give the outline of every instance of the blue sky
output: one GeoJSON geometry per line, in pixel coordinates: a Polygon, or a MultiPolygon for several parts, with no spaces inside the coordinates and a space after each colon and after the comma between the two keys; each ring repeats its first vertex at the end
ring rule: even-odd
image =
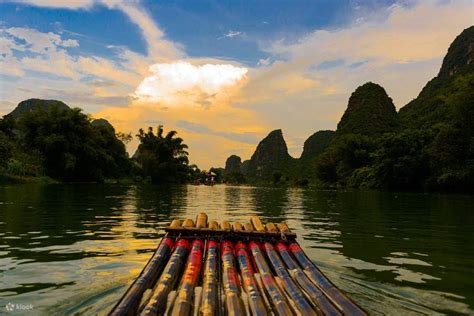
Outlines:
{"type": "MultiPolygon", "coordinates": [[[[290,43],[306,33],[319,29],[335,29],[351,23],[357,16],[370,11],[379,13],[397,2],[388,0],[380,1],[317,0],[293,1],[219,1],[215,0],[195,1],[142,1],[142,6],[165,33],[168,38],[183,45],[187,54],[196,57],[213,57],[234,60],[250,65],[255,65],[261,59],[270,57],[269,53],[261,50],[261,45],[276,40],[283,40],[290,43]]],[[[140,31],[119,9],[110,9],[99,3],[87,9],[73,10],[66,8],[41,7],[7,1],[0,4],[1,20],[5,27],[25,27],[34,28],[43,32],[55,32],[67,34],[69,38],[73,38],[81,41],[80,51],[84,53],[113,57],[113,53],[107,46],[123,46],[138,53],[146,54],[147,46],[146,40],[141,36],[140,31]]],[[[400,5],[407,5],[407,1],[399,2],[400,5]]]]}
{"type": "MultiPolygon", "coordinates": [[[[259,141],[274,129],[282,129],[291,154],[298,158],[305,139],[318,130],[335,129],[352,91],[365,82],[372,81],[383,86],[398,108],[415,98],[426,82],[436,75],[449,45],[462,30],[473,24],[474,6],[471,0],[405,0],[401,1],[351,0],[234,1],[200,0],[164,1],[136,0],[0,0],[0,114],[7,114],[21,101],[32,97],[61,100],[94,116],[108,119],[119,131],[136,133],[138,128],[161,124],[170,129],[176,129],[190,147],[191,161],[203,167],[222,166],[230,154],[240,155],[244,161],[249,158],[259,141]]],[[[128,149],[132,153],[138,144],[131,142],[128,149]]]]}

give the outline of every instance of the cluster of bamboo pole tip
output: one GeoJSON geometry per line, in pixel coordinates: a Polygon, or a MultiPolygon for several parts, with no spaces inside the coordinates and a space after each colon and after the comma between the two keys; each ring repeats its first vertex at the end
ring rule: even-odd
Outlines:
{"type": "Polygon", "coordinates": [[[173,220],[166,235],[143,271],[112,310],[110,315],[171,315],[175,316],[194,315],[259,315],[365,315],[364,311],[334,286],[307,257],[295,240],[260,238],[261,239],[238,238],[239,234],[225,235],[219,235],[214,238],[210,235],[196,235],[184,238],[171,232],[181,229],[186,230],[193,229],[200,230],[249,231],[291,233],[288,227],[285,223],[263,225],[259,217],[251,217],[250,223],[241,224],[237,223],[207,221],[206,213],[200,213],[195,221],[188,219],[183,221],[173,220]]]}
{"type": "Polygon", "coordinates": [[[182,221],[178,219],[173,220],[169,226],[171,228],[205,229],[214,230],[218,230],[233,231],[237,232],[246,231],[253,232],[251,231],[260,232],[274,232],[289,233],[290,230],[287,224],[283,222],[275,224],[270,222],[265,225],[263,224],[258,216],[253,216],[250,218],[250,222],[244,223],[237,222],[231,223],[223,219],[220,223],[214,220],[208,222],[207,220],[208,218],[206,213],[200,213],[197,217],[195,222],[191,219],[186,219],[182,221]]]}

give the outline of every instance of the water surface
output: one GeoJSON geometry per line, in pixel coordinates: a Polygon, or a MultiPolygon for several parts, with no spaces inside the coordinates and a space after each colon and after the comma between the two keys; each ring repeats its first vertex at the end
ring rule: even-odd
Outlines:
{"type": "Polygon", "coordinates": [[[402,315],[417,314],[474,314],[474,197],[465,196],[351,191],[318,191],[301,189],[237,187],[220,185],[212,186],[173,186],[63,185],[16,185],[12,186],[0,186],[0,314],[106,314],[149,259],[163,233],[160,229],[173,218],[194,218],[198,212],[205,211],[213,219],[246,220],[250,215],[259,214],[264,221],[286,221],[299,236],[299,240],[309,256],[329,278],[372,314],[402,315]],[[11,312],[5,310],[8,303],[15,309],[11,312]]]}

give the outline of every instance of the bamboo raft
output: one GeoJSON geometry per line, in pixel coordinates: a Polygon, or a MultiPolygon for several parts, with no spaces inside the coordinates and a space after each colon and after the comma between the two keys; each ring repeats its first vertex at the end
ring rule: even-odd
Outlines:
{"type": "Polygon", "coordinates": [[[215,221],[208,221],[207,213],[200,213],[196,219],[174,220],[165,229],[166,233],[154,254],[140,274],[108,315],[171,315],[176,316],[193,315],[258,315],[368,315],[365,311],[346,296],[310,261],[296,241],[296,236],[285,223],[268,223],[264,225],[258,216],[253,216],[249,223],[230,223],[224,220],[219,224],[215,221]]]}

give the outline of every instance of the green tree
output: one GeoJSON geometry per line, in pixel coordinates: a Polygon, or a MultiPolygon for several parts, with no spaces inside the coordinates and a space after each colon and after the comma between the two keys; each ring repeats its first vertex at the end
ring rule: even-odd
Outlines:
{"type": "Polygon", "coordinates": [[[373,155],[373,164],[370,166],[374,182],[370,186],[406,189],[419,189],[423,187],[430,174],[429,159],[426,148],[432,139],[432,131],[408,130],[398,134],[387,134],[380,138],[377,143],[377,149],[373,155]]]}
{"type": "Polygon", "coordinates": [[[143,170],[144,175],[151,177],[152,183],[173,182],[183,182],[189,179],[190,171],[188,165],[189,161],[188,158],[187,145],[183,143],[183,138],[176,137],[177,131],[170,131],[164,137],[164,130],[162,125],[159,125],[155,134],[151,126],[146,133],[143,129],[140,129],[138,134],[136,135],[140,142],[137,152],[136,158],[143,170]]]}
{"type": "Polygon", "coordinates": [[[369,137],[358,134],[348,134],[339,137],[333,141],[333,142],[325,152],[318,157],[315,165],[317,177],[323,182],[328,183],[337,183],[346,184],[348,179],[354,170],[370,165],[371,159],[371,154],[374,149],[374,143],[369,137]]]}
{"type": "Polygon", "coordinates": [[[275,184],[279,183],[283,175],[281,172],[277,171],[273,173],[273,183],[275,184]]]}
{"type": "Polygon", "coordinates": [[[64,109],[54,106],[47,109],[38,108],[21,115],[18,123],[20,138],[24,147],[30,150],[36,150],[42,155],[44,163],[44,170],[48,176],[65,181],[100,181],[107,177],[114,177],[119,175],[119,166],[125,162],[127,157],[124,145],[115,138],[113,129],[97,126],[92,126],[90,118],[78,109],[64,109]]]}
{"type": "Polygon", "coordinates": [[[3,131],[0,131],[0,169],[6,166],[7,163],[11,156],[12,148],[13,147],[11,141],[3,131]]]}

